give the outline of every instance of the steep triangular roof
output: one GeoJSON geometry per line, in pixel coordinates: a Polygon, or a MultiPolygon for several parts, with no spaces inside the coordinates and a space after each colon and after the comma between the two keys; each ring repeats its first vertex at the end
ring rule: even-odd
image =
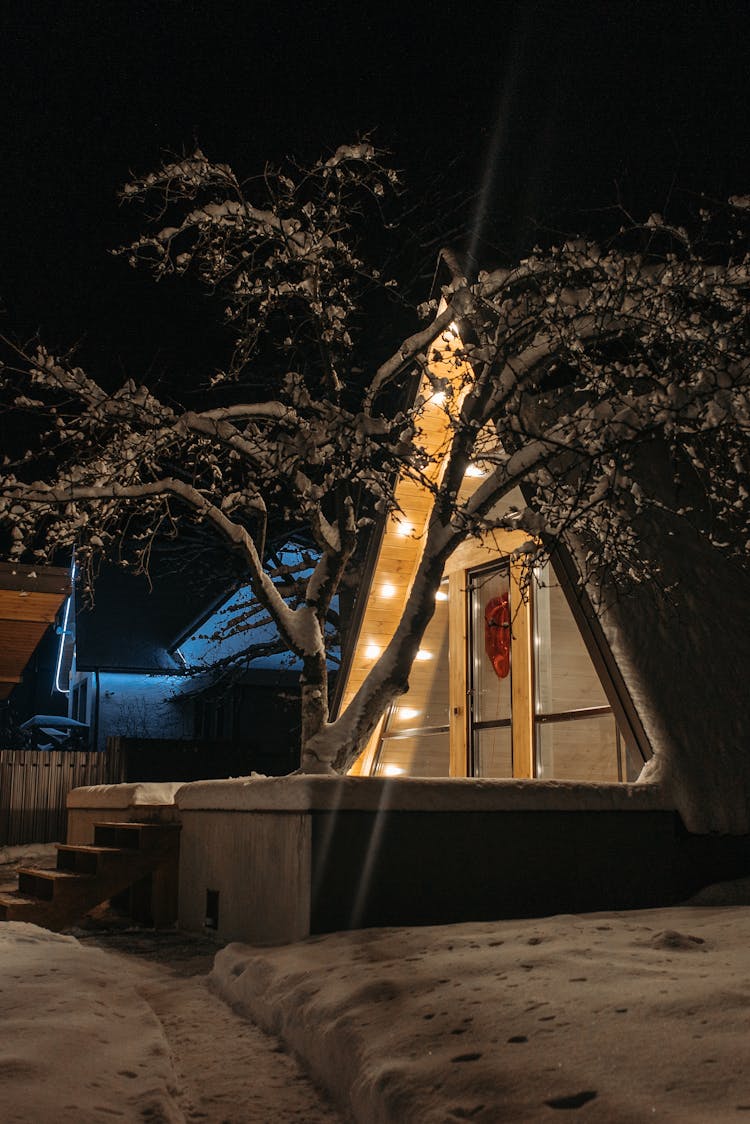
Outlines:
{"type": "MultiPolygon", "coordinates": [[[[421,441],[431,459],[423,481],[403,477],[396,485],[397,511],[376,528],[349,630],[349,642],[342,655],[342,666],[334,702],[336,709],[344,709],[364,680],[377,655],[384,649],[394,634],[419,563],[433,501],[430,486],[438,481],[442,472],[441,450],[446,449],[452,429],[448,412],[442,408],[444,396],[434,386],[450,384],[459,398],[473,378],[469,366],[456,360],[455,353],[460,343],[455,328],[443,338],[441,352],[432,354],[429,371],[415,388],[415,395],[426,401],[420,417],[421,441]]],[[[645,760],[651,753],[649,741],[609,641],[585,590],[576,583],[576,570],[570,554],[561,545],[554,560],[555,569],[620,728],[631,745],[637,746],[645,760]]],[[[458,548],[457,554],[471,550],[473,566],[510,554],[529,538],[525,532],[493,531],[458,548]]],[[[374,733],[353,771],[366,770],[382,734],[384,718],[374,733]]],[[[467,498],[481,481],[481,473],[470,466],[459,498],[467,498]]],[[[506,497],[506,506],[523,501],[521,495],[506,497]]],[[[530,762],[528,776],[534,774],[530,762]]]]}

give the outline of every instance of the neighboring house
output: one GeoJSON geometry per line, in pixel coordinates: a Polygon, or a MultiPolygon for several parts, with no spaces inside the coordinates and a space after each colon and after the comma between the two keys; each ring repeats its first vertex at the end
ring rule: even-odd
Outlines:
{"type": "Polygon", "coordinates": [[[152,594],[145,580],[108,565],[97,582],[95,603],[91,609],[82,607],[74,590],[69,618],[72,647],[60,677],[59,689],[68,696],[68,715],[90,726],[92,748],[104,749],[107,736],[154,738],[178,738],[191,736],[192,726],[190,712],[179,702],[189,683],[182,665],[170,649],[170,641],[185,618],[184,593],[177,594],[168,581],[157,581],[152,594]]]}
{"type": "Polygon", "coordinates": [[[279,647],[274,629],[264,624],[248,587],[217,593],[216,585],[201,596],[177,575],[152,574],[150,583],[114,566],[105,566],[97,582],[93,608],[75,606],[70,613],[73,644],[66,677],[64,664],[60,686],[68,697],[68,715],[89,725],[93,747],[104,749],[109,736],[148,742],[155,739],[232,743],[250,748],[248,769],[288,771],[298,762],[298,738],[293,731],[297,719],[298,667],[279,647]],[[260,619],[262,624],[251,633],[260,656],[248,668],[225,674],[225,664],[246,642],[245,624],[260,619]]]}

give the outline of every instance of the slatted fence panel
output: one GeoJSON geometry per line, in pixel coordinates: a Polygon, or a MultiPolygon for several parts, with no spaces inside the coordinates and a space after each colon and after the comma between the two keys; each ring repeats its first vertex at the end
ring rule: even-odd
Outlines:
{"type": "Polygon", "coordinates": [[[71,789],[86,785],[116,783],[121,779],[121,753],[114,747],[103,753],[74,751],[0,750],[0,845],[64,841],[66,833],[66,796],[71,789]]]}

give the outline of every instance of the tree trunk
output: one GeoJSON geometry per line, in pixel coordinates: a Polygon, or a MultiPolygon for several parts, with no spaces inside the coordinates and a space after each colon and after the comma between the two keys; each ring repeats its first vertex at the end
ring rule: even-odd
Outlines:
{"type": "Polygon", "coordinates": [[[317,755],[314,745],[314,740],[325,728],[328,718],[328,692],[327,669],[325,653],[321,652],[304,658],[301,679],[301,771],[305,773],[333,773],[330,763],[317,755]]]}

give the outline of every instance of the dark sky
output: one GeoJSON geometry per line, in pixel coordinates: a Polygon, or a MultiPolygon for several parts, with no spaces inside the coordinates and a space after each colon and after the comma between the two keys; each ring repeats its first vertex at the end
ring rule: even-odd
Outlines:
{"type": "Polygon", "coordinates": [[[497,0],[493,2],[309,0],[170,0],[4,0],[0,14],[0,56],[4,105],[0,294],[5,331],[22,335],[38,328],[54,345],[80,341],[88,362],[160,370],[186,363],[206,345],[207,322],[170,290],[159,291],[106,252],[137,230],[137,216],[117,207],[115,192],[131,169],[149,170],[164,149],[180,150],[198,140],[206,152],[247,176],[290,151],[309,158],[371,128],[418,187],[438,176],[448,190],[478,197],[467,209],[480,235],[516,252],[529,242],[534,221],[588,225],[590,209],[612,204],[618,194],[639,213],[665,208],[671,193],[704,191],[719,198],[750,189],[748,86],[750,6],[746,0],[595,2],[497,0]]]}

